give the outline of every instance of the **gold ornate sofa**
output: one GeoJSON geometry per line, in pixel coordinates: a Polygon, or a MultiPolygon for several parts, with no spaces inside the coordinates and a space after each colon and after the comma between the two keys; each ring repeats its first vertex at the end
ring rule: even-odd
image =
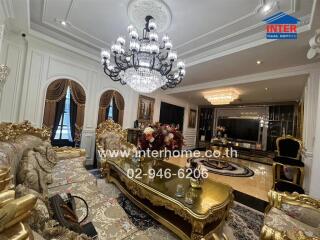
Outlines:
{"type": "MultiPolygon", "coordinates": [[[[52,218],[48,205],[48,198],[58,193],[69,192],[85,199],[89,206],[89,218],[85,221],[92,221],[99,235],[99,239],[109,239],[113,229],[119,224],[113,219],[117,219],[124,214],[122,208],[114,203],[110,203],[109,197],[102,193],[97,183],[97,179],[84,168],[85,156],[69,159],[57,159],[57,152],[73,151],[73,154],[65,156],[74,156],[74,151],[70,149],[54,149],[49,142],[50,136],[48,129],[43,129],[33,128],[29,122],[24,122],[20,124],[4,123],[0,123],[0,169],[5,169],[0,172],[0,176],[7,176],[0,180],[0,186],[6,186],[6,189],[15,188],[16,196],[21,197],[31,194],[36,200],[35,207],[31,210],[28,222],[32,230],[39,234],[45,239],[57,239],[76,240],[89,239],[87,236],[79,235],[65,228],[58,225],[52,218]],[[2,182],[7,181],[7,186],[2,182]]],[[[85,207],[77,204],[77,209],[80,220],[85,213],[85,207]]],[[[17,238],[4,238],[0,237],[0,239],[7,239],[11,240],[17,238]]],[[[1,225],[1,210],[0,208],[0,227],[1,225]]],[[[79,155],[85,155],[80,151],[79,155]]]]}
{"type": "Polygon", "coordinates": [[[320,240],[320,202],[306,195],[301,195],[297,193],[290,194],[288,193],[281,193],[271,190],[268,195],[269,197],[269,205],[267,209],[263,227],[261,233],[261,240],[320,240]]]}

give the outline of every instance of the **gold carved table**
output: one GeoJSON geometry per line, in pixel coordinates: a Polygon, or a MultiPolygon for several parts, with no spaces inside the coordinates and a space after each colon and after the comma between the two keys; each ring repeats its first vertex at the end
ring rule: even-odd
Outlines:
{"type": "Polygon", "coordinates": [[[179,166],[163,161],[150,159],[139,162],[135,162],[128,158],[116,158],[118,159],[107,160],[104,168],[104,172],[108,182],[114,183],[120,190],[124,194],[136,205],[162,224],[172,231],[182,239],[186,240],[215,239],[219,239],[222,235],[222,229],[229,212],[230,207],[233,201],[232,188],[224,184],[207,179],[203,181],[201,189],[194,189],[190,187],[190,180],[185,177],[184,178],[178,177],[179,166]],[[178,184],[182,185],[186,192],[192,192],[193,204],[187,204],[184,197],[180,198],[176,196],[176,190],[178,184]],[[165,178],[161,176],[150,177],[149,172],[150,169],[154,169],[156,173],[160,170],[170,169],[171,174],[170,178],[165,178]],[[138,173],[135,177],[127,175],[129,168],[138,173]]]}

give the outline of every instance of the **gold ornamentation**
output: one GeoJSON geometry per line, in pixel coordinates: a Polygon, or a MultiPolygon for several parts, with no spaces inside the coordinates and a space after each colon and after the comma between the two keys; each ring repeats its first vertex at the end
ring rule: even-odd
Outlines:
{"type": "MultiPolygon", "coordinates": [[[[127,130],[123,130],[120,124],[115,123],[113,120],[107,120],[105,121],[100,123],[96,131],[96,141],[97,145],[101,143],[100,142],[101,138],[104,138],[105,134],[110,132],[114,132],[116,134],[120,136],[120,141],[125,142],[127,142],[127,130]]],[[[101,145],[100,147],[102,147],[101,145]]]]}
{"type": "Polygon", "coordinates": [[[295,141],[299,144],[299,149],[296,157],[291,159],[298,160],[300,160],[302,149],[302,145],[303,147],[302,141],[290,135],[285,135],[287,136],[278,137],[276,140],[276,144],[277,150],[276,152],[279,157],[280,151],[279,142],[283,140],[288,139],[295,141]]]}
{"type": "Polygon", "coordinates": [[[85,157],[86,155],[86,150],[82,148],[64,147],[55,147],[53,148],[57,155],[58,160],[59,159],[63,159],[79,157],[85,157]]]}
{"type": "MultiPolygon", "coordinates": [[[[136,179],[129,179],[124,170],[115,162],[118,160],[106,160],[105,169],[104,169],[107,176],[107,181],[115,183],[123,193],[140,207],[177,234],[180,238],[189,240],[212,239],[212,234],[215,233],[220,235],[221,228],[219,224],[223,224],[229,213],[229,210],[233,201],[232,189],[226,186],[219,185],[216,194],[221,194],[221,199],[225,199],[222,202],[213,204],[213,203],[198,211],[190,206],[189,207],[180,201],[173,198],[166,194],[165,186],[165,180],[158,183],[158,187],[153,188],[143,182],[136,179]],[[144,200],[148,200],[154,207],[163,207],[173,212],[189,223],[192,227],[192,231],[191,236],[187,234],[177,226],[167,220],[156,211],[145,205],[144,200]],[[212,231],[204,233],[205,225],[216,223],[216,227],[212,231]],[[160,192],[158,189],[164,189],[160,192]]],[[[141,168],[149,164],[148,161],[143,161],[141,168]]],[[[215,188],[214,182],[212,184],[211,188],[215,188]]],[[[163,164],[169,164],[171,163],[166,163],[160,162],[163,164]]],[[[174,183],[174,178],[170,180],[174,183]]],[[[194,191],[202,191],[197,189],[194,191]]],[[[167,191],[171,192],[168,188],[167,191]]]]}
{"type": "Polygon", "coordinates": [[[269,206],[268,210],[272,208],[273,207],[280,209],[282,204],[288,204],[302,207],[311,208],[317,209],[320,210],[320,201],[314,199],[307,195],[306,195],[295,193],[289,194],[291,193],[281,193],[271,190],[268,194],[269,202],[269,206]]]}
{"type": "Polygon", "coordinates": [[[43,140],[49,140],[51,135],[51,133],[50,129],[46,128],[34,128],[29,121],[25,121],[17,124],[13,123],[0,123],[0,141],[14,141],[19,137],[25,135],[32,135],[40,138],[43,140]]]}
{"type": "Polygon", "coordinates": [[[37,199],[34,195],[31,194],[15,199],[14,198],[15,191],[0,192],[0,207],[1,205],[0,212],[0,236],[2,240],[2,238],[9,239],[28,239],[28,237],[33,235],[28,231],[24,229],[28,227],[22,223],[26,218],[30,216],[30,212],[35,204],[37,199]]]}

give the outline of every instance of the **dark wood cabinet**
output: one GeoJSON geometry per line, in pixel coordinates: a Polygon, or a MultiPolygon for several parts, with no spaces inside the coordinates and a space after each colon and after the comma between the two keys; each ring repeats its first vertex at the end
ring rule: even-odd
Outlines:
{"type": "Polygon", "coordinates": [[[211,108],[200,108],[199,111],[199,115],[198,136],[197,142],[198,147],[205,147],[209,144],[213,134],[213,114],[214,110],[211,106],[211,108]]]}
{"type": "Polygon", "coordinates": [[[296,136],[297,124],[297,106],[294,104],[290,105],[275,105],[269,106],[269,122],[268,131],[267,146],[267,150],[272,151],[276,150],[276,139],[280,136],[285,135],[289,135],[296,136]]]}

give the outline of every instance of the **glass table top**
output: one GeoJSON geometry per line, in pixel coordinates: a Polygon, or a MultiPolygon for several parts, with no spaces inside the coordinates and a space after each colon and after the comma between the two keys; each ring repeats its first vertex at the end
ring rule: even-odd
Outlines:
{"type": "Polygon", "coordinates": [[[160,160],[145,159],[145,160],[138,162],[134,161],[130,158],[118,158],[107,161],[119,169],[121,172],[139,183],[139,184],[160,195],[165,195],[165,198],[172,201],[176,201],[191,210],[196,214],[201,215],[207,214],[210,209],[220,208],[223,205],[228,203],[232,198],[232,189],[230,186],[205,178],[201,185],[201,189],[195,189],[190,186],[190,179],[186,178],[186,174],[183,174],[184,170],[178,166],[168,162],[160,160]],[[176,197],[177,185],[181,185],[184,193],[182,197],[176,197]],[[191,196],[193,200],[193,204],[188,204],[185,199],[186,195],[189,197],[191,196]],[[151,175],[150,173],[156,173],[151,175]]]}

